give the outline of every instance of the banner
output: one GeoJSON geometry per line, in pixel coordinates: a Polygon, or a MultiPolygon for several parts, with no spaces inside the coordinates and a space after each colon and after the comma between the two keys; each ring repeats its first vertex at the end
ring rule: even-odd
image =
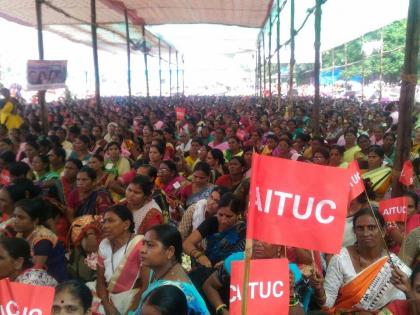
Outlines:
{"type": "Polygon", "coordinates": [[[0,315],[12,315],[16,314],[25,315],[50,315],[54,297],[54,287],[35,286],[12,282],[7,279],[0,280],[0,315]]]}
{"type": "Polygon", "coordinates": [[[406,197],[397,197],[399,198],[394,198],[386,200],[379,201],[379,211],[384,218],[386,222],[405,222],[407,218],[407,214],[408,198],[406,197]]]}
{"type": "Polygon", "coordinates": [[[349,164],[348,169],[350,173],[350,190],[349,201],[350,201],[356,198],[362,193],[363,193],[365,189],[363,179],[362,179],[357,161],[353,161],[353,162],[349,164]]]}
{"type": "Polygon", "coordinates": [[[291,246],[319,251],[327,253],[337,253],[341,250],[349,193],[349,173],[347,169],[329,167],[254,154],[252,164],[250,195],[247,232],[247,238],[260,240],[268,243],[291,246]]]}
{"type": "Polygon", "coordinates": [[[27,67],[27,90],[46,90],[51,89],[64,88],[67,75],[67,61],[63,60],[28,60],[27,67]]]}
{"type": "MultiPolygon", "coordinates": [[[[289,284],[290,280],[288,263],[288,259],[260,259],[256,260],[251,260],[249,282],[247,296],[248,300],[247,309],[247,314],[269,315],[288,314],[289,306],[289,284]]],[[[240,315],[242,310],[244,265],[244,261],[234,261],[232,264],[232,269],[230,285],[230,298],[229,315],[240,315]]]]}
{"type": "Polygon", "coordinates": [[[410,186],[413,184],[414,180],[414,175],[413,166],[411,160],[408,160],[404,162],[403,167],[399,180],[402,184],[406,186],[410,186]]]}
{"type": "Polygon", "coordinates": [[[185,116],[186,110],[185,108],[177,107],[176,108],[176,118],[177,122],[179,119],[180,121],[184,120],[185,116]]]}

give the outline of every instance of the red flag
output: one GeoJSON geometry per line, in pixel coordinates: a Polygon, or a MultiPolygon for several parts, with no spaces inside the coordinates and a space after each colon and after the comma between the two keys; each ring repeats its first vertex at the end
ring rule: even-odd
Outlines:
{"type": "MultiPolygon", "coordinates": [[[[247,295],[248,300],[247,309],[247,314],[275,315],[280,314],[288,314],[289,304],[289,271],[287,259],[260,259],[258,260],[251,260],[249,283],[247,295]]],[[[230,301],[229,314],[234,315],[240,315],[242,307],[244,266],[244,261],[234,261],[232,264],[232,270],[230,286],[230,301]]]]}
{"type": "Polygon", "coordinates": [[[408,160],[404,162],[403,167],[399,180],[403,185],[408,186],[412,185],[414,180],[414,175],[413,166],[411,160],[408,160]]]}
{"type": "Polygon", "coordinates": [[[362,177],[361,178],[359,167],[357,161],[353,161],[353,162],[349,164],[348,169],[350,173],[350,190],[349,201],[350,201],[358,197],[365,189],[362,177]]]}
{"type": "Polygon", "coordinates": [[[341,248],[349,194],[349,174],[347,169],[330,167],[253,154],[247,233],[247,238],[260,240],[268,243],[285,245],[315,250],[328,253],[338,253],[341,248]]]}
{"type": "Polygon", "coordinates": [[[0,314],[20,314],[47,315],[51,314],[54,295],[54,287],[35,286],[13,282],[11,282],[7,279],[4,279],[0,281],[0,314]]]}
{"type": "Polygon", "coordinates": [[[383,216],[386,222],[405,222],[407,218],[407,214],[408,198],[406,197],[397,197],[399,198],[394,198],[386,200],[379,201],[379,211],[383,216]]]}
{"type": "Polygon", "coordinates": [[[184,120],[185,116],[186,110],[185,108],[177,107],[176,108],[176,119],[181,121],[184,120]]]}

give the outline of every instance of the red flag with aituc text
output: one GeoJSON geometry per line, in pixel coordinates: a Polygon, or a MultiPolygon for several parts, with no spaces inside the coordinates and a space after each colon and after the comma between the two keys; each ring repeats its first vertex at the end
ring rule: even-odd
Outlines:
{"type": "Polygon", "coordinates": [[[404,162],[403,167],[399,180],[403,185],[408,186],[412,185],[414,181],[414,173],[413,166],[411,160],[408,160],[404,162]]]}
{"type": "Polygon", "coordinates": [[[337,168],[254,154],[252,164],[249,210],[248,213],[247,238],[260,240],[269,243],[297,247],[329,253],[338,253],[341,249],[348,203],[350,186],[349,179],[349,173],[347,169],[337,168]]]}
{"type": "Polygon", "coordinates": [[[386,200],[381,200],[379,203],[379,211],[384,218],[386,222],[405,222],[407,218],[407,214],[408,198],[406,197],[397,197],[399,198],[394,198],[386,200]]]}
{"type": "Polygon", "coordinates": [[[349,201],[350,201],[356,198],[362,193],[363,193],[365,189],[362,177],[361,178],[359,167],[357,161],[353,161],[353,162],[349,164],[348,169],[350,173],[350,190],[349,201]]]}
{"type": "MultiPolygon", "coordinates": [[[[287,259],[259,259],[250,261],[250,271],[247,295],[247,314],[269,315],[288,314],[289,306],[289,283],[290,279],[288,263],[287,259]]],[[[242,308],[243,291],[244,261],[234,261],[231,268],[230,295],[230,301],[229,314],[234,315],[240,315],[242,308]]]]}
{"type": "Polygon", "coordinates": [[[52,287],[27,285],[15,282],[11,282],[7,279],[0,280],[0,314],[19,314],[50,315],[52,307],[54,295],[54,288],[52,287]]]}

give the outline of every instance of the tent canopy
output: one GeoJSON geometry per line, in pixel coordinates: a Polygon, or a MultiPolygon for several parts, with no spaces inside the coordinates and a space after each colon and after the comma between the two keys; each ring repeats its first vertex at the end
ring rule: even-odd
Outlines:
{"type": "MultiPolygon", "coordinates": [[[[127,10],[130,27],[130,38],[134,47],[143,41],[142,30],[142,25],[205,23],[243,26],[248,27],[262,27],[271,9],[273,0],[184,0],[96,0],[96,10],[98,30],[98,44],[101,49],[112,51],[116,49],[125,49],[126,43],[124,11],[127,10]]],[[[42,7],[42,19],[44,28],[72,41],[84,44],[91,45],[90,27],[90,0],[44,0],[42,7]]],[[[16,1],[0,0],[0,16],[10,21],[23,25],[33,27],[37,25],[35,0],[22,0],[16,1]]],[[[158,37],[146,30],[146,42],[151,49],[150,54],[156,56],[158,52],[158,37]]],[[[161,39],[162,55],[167,55],[170,44],[161,39]]]]}

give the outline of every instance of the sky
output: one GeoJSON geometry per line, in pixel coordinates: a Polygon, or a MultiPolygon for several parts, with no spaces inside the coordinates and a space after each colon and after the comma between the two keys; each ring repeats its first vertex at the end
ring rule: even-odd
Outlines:
{"type": "MultiPolygon", "coordinates": [[[[153,32],[173,44],[184,56],[185,90],[186,94],[250,94],[254,93],[255,66],[256,62],[255,57],[259,29],[214,25],[164,25],[147,27],[153,32]]],[[[323,5],[321,47],[325,50],[344,43],[357,37],[368,31],[373,30],[407,16],[408,0],[329,0],[323,5]]],[[[0,53],[0,81],[6,85],[16,82],[24,83],[27,59],[37,59],[37,39],[35,30],[0,19],[0,37],[3,43],[0,53]]],[[[44,37],[45,55],[46,59],[67,59],[69,76],[67,82],[71,90],[80,95],[92,93],[94,88],[92,52],[90,47],[70,42],[46,31],[44,37]]],[[[126,58],[125,51],[108,52],[100,51],[99,55],[102,91],[102,95],[127,94],[126,73],[126,58]]],[[[305,26],[296,38],[296,62],[312,62],[314,54],[313,41],[314,43],[313,17],[310,17],[305,26]]],[[[133,94],[144,94],[145,88],[143,56],[134,53],[132,60],[133,94]]],[[[281,24],[280,43],[289,38],[290,9],[287,4],[280,16],[281,24]]],[[[150,59],[149,64],[150,85],[152,94],[157,94],[159,90],[157,59],[150,59]]],[[[302,23],[308,8],[313,5],[314,0],[297,0],[296,5],[296,28],[302,23]]],[[[168,94],[168,66],[163,63],[164,94],[168,94]]],[[[288,62],[290,54],[289,48],[281,49],[281,62],[288,62]]],[[[182,70],[179,75],[180,81],[180,90],[182,90],[182,70]]],[[[175,82],[175,71],[171,81],[175,82]]],[[[276,33],[273,29],[273,41],[276,33]]]]}

